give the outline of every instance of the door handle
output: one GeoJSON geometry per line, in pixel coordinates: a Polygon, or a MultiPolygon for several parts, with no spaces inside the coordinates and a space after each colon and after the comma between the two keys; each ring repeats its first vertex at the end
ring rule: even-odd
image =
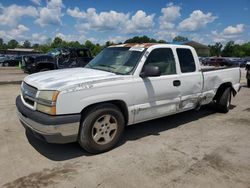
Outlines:
{"type": "Polygon", "coordinates": [[[181,81],[179,80],[174,80],[173,83],[174,86],[177,87],[181,85],[181,81]]]}

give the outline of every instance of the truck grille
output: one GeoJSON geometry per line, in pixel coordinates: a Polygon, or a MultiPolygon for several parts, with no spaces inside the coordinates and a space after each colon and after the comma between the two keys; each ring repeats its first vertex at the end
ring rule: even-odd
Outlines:
{"type": "Polygon", "coordinates": [[[24,82],[23,83],[21,87],[22,96],[25,102],[30,105],[33,106],[34,106],[36,96],[37,90],[38,89],[29,85],[24,82]]]}

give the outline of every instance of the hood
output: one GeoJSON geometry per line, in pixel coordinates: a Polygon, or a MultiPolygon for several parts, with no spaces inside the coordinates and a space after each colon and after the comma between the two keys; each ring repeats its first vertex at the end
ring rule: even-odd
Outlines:
{"type": "Polygon", "coordinates": [[[40,54],[35,54],[25,55],[22,57],[30,57],[34,58],[41,57],[51,57],[51,55],[46,54],[42,54],[38,53],[40,54]]]}
{"type": "Polygon", "coordinates": [[[31,64],[38,61],[49,62],[54,61],[53,57],[49,55],[45,54],[34,54],[30,55],[27,55],[23,56],[23,61],[27,64],[31,64]]]}
{"type": "Polygon", "coordinates": [[[122,77],[120,75],[116,75],[116,74],[104,71],[97,70],[85,68],[71,68],[69,69],[55,70],[38,73],[30,75],[26,77],[25,77],[24,81],[28,84],[35,87],[40,90],[57,90],[61,91],[64,89],[77,84],[82,84],[91,81],[91,82],[96,81],[98,81],[120,77],[122,77]]]}

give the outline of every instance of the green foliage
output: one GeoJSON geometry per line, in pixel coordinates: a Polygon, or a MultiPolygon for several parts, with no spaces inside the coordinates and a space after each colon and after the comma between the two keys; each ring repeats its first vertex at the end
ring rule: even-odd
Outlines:
{"type": "Polygon", "coordinates": [[[158,43],[163,43],[163,44],[168,42],[164,41],[166,40],[159,40],[158,43]]]}
{"type": "Polygon", "coordinates": [[[234,55],[234,50],[235,46],[234,41],[230,41],[228,42],[227,42],[222,52],[222,56],[227,57],[234,56],[233,53],[234,55]]]}
{"type": "Polygon", "coordinates": [[[59,37],[55,37],[51,44],[51,47],[54,48],[62,47],[63,45],[63,40],[59,37]]]}
{"type": "MultiPolygon", "coordinates": [[[[33,44],[32,47],[33,48],[37,51],[44,53],[46,53],[55,48],[62,47],[88,48],[90,49],[93,56],[95,56],[103,49],[109,46],[114,44],[113,42],[109,41],[107,41],[104,45],[96,44],[95,44],[89,40],[88,40],[83,44],[82,44],[77,41],[71,41],[69,42],[65,41],[59,37],[55,37],[52,41],[52,39],[48,39],[45,44],[33,44]]],[[[239,44],[235,44],[234,41],[228,41],[224,46],[220,43],[214,43],[216,44],[209,45],[210,51],[210,55],[213,56],[222,56],[233,57],[231,56],[239,57],[250,56],[250,42],[245,43],[240,45],[239,44]]],[[[136,36],[132,38],[126,40],[124,43],[168,43],[164,40],[157,40],[144,35],[145,36],[136,36]]],[[[27,40],[22,44],[24,45],[19,45],[17,41],[13,39],[7,42],[7,45],[1,37],[0,39],[0,49],[6,49],[20,47],[29,48],[31,47],[31,43],[27,40]]],[[[173,39],[173,42],[180,42],[187,41],[188,37],[178,36],[173,39]]]]}
{"type": "Polygon", "coordinates": [[[208,47],[210,48],[210,56],[217,56],[217,57],[221,56],[222,49],[223,45],[220,43],[218,42],[213,45],[209,45],[208,47]]]}
{"type": "Polygon", "coordinates": [[[183,42],[188,41],[188,38],[183,36],[176,36],[173,40],[173,42],[183,42]]]}
{"type": "Polygon", "coordinates": [[[7,47],[12,49],[18,47],[18,43],[15,39],[11,39],[7,44],[7,47]]]}
{"type": "Polygon", "coordinates": [[[0,47],[1,49],[4,43],[2,38],[0,38],[0,47]]]}
{"type": "Polygon", "coordinates": [[[145,36],[136,36],[132,38],[126,40],[124,43],[166,43],[166,41],[162,40],[157,41],[156,39],[150,38],[144,35],[145,36]]]}
{"type": "Polygon", "coordinates": [[[31,47],[31,43],[27,40],[25,40],[22,46],[25,48],[30,48],[31,47]]]}

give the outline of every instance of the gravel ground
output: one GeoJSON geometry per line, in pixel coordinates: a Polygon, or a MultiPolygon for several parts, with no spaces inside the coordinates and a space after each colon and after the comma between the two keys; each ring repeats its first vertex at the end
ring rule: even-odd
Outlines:
{"type": "Polygon", "coordinates": [[[76,143],[60,145],[43,143],[26,133],[16,117],[15,98],[19,93],[19,85],[0,85],[0,184],[3,188],[20,187],[105,187],[188,187],[210,187],[231,188],[240,187],[249,188],[250,182],[250,88],[245,87],[245,81],[244,76],[242,80],[243,87],[239,94],[233,99],[230,112],[226,114],[216,113],[211,105],[202,107],[200,111],[191,111],[131,126],[126,128],[123,139],[117,147],[111,151],[98,155],[89,155],[76,143]]]}
{"type": "Polygon", "coordinates": [[[9,84],[16,83],[21,83],[21,82],[25,76],[26,76],[28,75],[24,73],[20,68],[16,67],[0,67],[0,85],[6,84],[11,83],[9,84]]]}

